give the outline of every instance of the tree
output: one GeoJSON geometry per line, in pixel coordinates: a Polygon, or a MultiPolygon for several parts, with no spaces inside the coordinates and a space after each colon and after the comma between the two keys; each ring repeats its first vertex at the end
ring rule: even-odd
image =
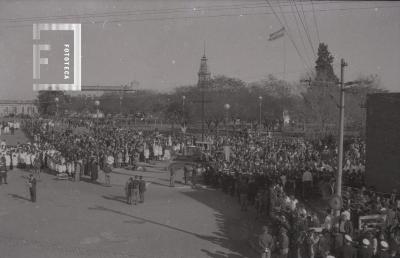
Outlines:
{"type": "Polygon", "coordinates": [[[323,43],[319,44],[318,52],[318,56],[316,61],[315,72],[316,70],[316,75],[314,79],[317,83],[320,82],[332,82],[332,85],[337,84],[339,81],[338,77],[335,74],[333,68],[333,64],[334,58],[331,54],[328,49],[328,45],[323,43]]]}
{"type": "Polygon", "coordinates": [[[38,112],[42,115],[55,115],[57,110],[56,109],[56,103],[55,99],[58,98],[58,106],[59,112],[63,112],[68,101],[68,97],[65,95],[63,91],[39,91],[36,104],[37,104],[38,112]]]}
{"type": "Polygon", "coordinates": [[[306,91],[302,93],[306,109],[307,107],[306,117],[309,122],[316,122],[321,130],[325,130],[327,124],[330,123],[336,124],[338,114],[337,101],[339,97],[339,89],[338,85],[339,81],[338,77],[335,75],[332,64],[333,64],[334,58],[329,51],[327,45],[321,42],[318,49],[318,55],[315,68],[315,77],[311,78],[311,82],[306,91]]]}

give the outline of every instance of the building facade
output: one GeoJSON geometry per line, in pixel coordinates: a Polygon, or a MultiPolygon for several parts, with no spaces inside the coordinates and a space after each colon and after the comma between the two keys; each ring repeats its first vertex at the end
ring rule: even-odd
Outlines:
{"type": "Polygon", "coordinates": [[[7,116],[12,114],[17,115],[21,114],[28,115],[32,115],[37,114],[38,111],[36,106],[33,100],[0,100],[0,117],[7,116]]]}

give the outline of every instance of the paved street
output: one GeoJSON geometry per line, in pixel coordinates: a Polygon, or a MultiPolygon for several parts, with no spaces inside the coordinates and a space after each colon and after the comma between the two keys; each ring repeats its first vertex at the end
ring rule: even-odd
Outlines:
{"type": "Polygon", "coordinates": [[[24,257],[28,254],[32,257],[172,257],[253,257],[254,255],[246,243],[249,227],[249,214],[242,214],[235,200],[217,190],[209,189],[194,189],[177,183],[175,188],[168,187],[169,182],[168,175],[164,168],[166,163],[159,163],[143,172],[135,172],[117,168],[112,175],[112,187],[105,187],[100,184],[85,182],[59,181],[53,175],[43,174],[38,184],[38,203],[29,202],[25,176],[29,175],[26,171],[14,170],[9,172],[9,185],[0,185],[0,243],[1,257],[24,257]],[[128,177],[139,173],[149,182],[144,204],[129,207],[125,202],[123,187],[128,177]]]}

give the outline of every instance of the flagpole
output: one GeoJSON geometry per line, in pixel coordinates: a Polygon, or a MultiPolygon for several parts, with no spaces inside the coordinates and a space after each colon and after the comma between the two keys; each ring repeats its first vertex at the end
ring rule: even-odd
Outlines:
{"type": "Polygon", "coordinates": [[[284,34],[283,37],[283,79],[286,80],[286,46],[285,42],[286,34],[284,34]]]}

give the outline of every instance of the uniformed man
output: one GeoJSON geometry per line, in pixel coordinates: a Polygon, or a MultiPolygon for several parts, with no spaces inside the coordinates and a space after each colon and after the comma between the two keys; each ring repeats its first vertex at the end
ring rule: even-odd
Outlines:
{"type": "Polygon", "coordinates": [[[6,183],[7,185],[7,170],[5,154],[3,153],[1,153],[0,158],[0,186],[4,180],[5,185],[6,183]]]}
{"type": "Polygon", "coordinates": [[[351,236],[350,236],[346,234],[344,237],[345,243],[342,248],[340,254],[340,258],[357,258],[357,255],[356,250],[353,246],[352,244],[352,240],[351,236]]]}
{"type": "Polygon", "coordinates": [[[369,245],[370,245],[370,241],[367,239],[363,239],[362,241],[362,245],[359,247],[358,252],[358,258],[372,258],[373,254],[373,252],[369,245]]]}
{"type": "Polygon", "coordinates": [[[377,254],[377,257],[382,258],[387,258],[392,257],[389,252],[389,246],[387,242],[385,241],[381,241],[380,244],[380,249],[377,254]]]}
{"type": "Polygon", "coordinates": [[[184,182],[186,186],[188,181],[189,175],[189,170],[185,164],[184,169],[184,182]]]}
{"type": "Polygon", "coordinates": [[[135,175],[135,178],[132,183],[133,203],[135,205],[137,205],[139,197],[139,187],[140,181],[139,183],[138,177],[139,176],[135,175]]]}
{"type": "Polygon", "coordinates": [[[133,185],[133,179],[131,176],[127,181],[125,185],[125,189],[127,204],[132,204],[133,185]]]}
{"type": "Polygon", "coordinates": [[[288,237],[286,228],[282,227],[281,226],[280,231],[278,238],[278,245],[279,257],[283,258],[287,258],[288,257],[289,247],[289,239],[288,237]]]}
{"type": "Polygon", "coordinates": [[[140,176],[139,179],[139,193],[140,203],[144,203],[144,193],[146,190],[146,183],[142,176],[140,176]]]}
{"type": "Polygon", "coordinates": [[[36,180],[33,175],[34,174],[30,174],[28,181],[28,185],[30,194],[30,198],[32,202],[36,202],[36,180]]]}
{"type": "Polygon", "coordinates": [[[267,225],[262,227],[262,232],[258,239],[258,243],[261,249],[261,258],[269,258],[271,257],[271,253],[273,249],[274,245],[274,241],[273,238],[269,232],[267,225]]]}
{"type": "Polygon", "coordinates": [[[169,166],[170,178],[170,182],[169,186],[172,187],[176,186],[175,185],[175,170],[172,165],[169,166]]]}

